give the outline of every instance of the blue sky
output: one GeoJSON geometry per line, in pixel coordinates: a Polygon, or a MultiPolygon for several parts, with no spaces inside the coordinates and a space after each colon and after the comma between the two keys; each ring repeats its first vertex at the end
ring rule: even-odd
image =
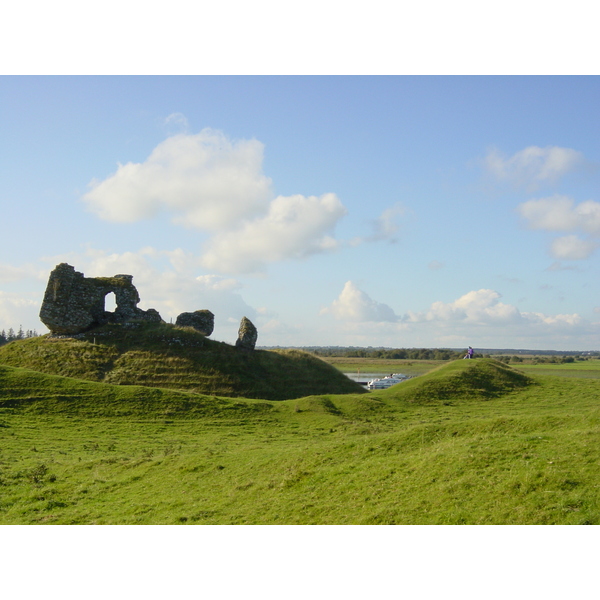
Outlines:
{"type": "Polygon", "coordinates": [[[0,77],[0,200],[3,224],[0,251],[0,329],[20,326],[46,332],[37,316],[50,270],[65,261],[89,277],[131,273],[145,308],[156,308],[167,322],[181,312],[207,308],[217,316],[213,338],[234,343],[241,316],[248,316],[259,329],[259,345],[343,345],[406,347],[501,347],[568,350],[600,350],[600,163],[599,78],[595,76],[49,76],[0,77]]]}

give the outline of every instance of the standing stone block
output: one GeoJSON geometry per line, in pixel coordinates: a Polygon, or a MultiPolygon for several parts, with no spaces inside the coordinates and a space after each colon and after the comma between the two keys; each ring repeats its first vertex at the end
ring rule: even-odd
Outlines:
{"type": "Polygon", "coordinates": [[[258,333],[256,328],[250,320],[245,317],[243,317],[240,323],[237,342],[235,347],[250,351],[254,350],[258,336],[258,333]]]}

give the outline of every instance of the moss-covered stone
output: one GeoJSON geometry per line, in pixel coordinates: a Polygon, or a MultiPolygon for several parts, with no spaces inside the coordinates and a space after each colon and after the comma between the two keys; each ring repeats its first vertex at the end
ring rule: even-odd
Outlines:
{"type": "Polygon", "coordinates": [[[214,329],[214,315],[211,311],[203,309],[192,312],[184,312],[179,315],[176,320],[176,325],[184,327],[192,327],[201,333],[206,336],[210,336],[214,329]]]}

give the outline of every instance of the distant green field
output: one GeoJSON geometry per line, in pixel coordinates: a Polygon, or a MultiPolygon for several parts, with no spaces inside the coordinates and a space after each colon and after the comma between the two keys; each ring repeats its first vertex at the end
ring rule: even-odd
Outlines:
{"type": "Polygon", "coordinates": [[[600,360],[592,359],[587,361],[559,364],[516,365],[514,366],[525,373],[536,374],[554,375],[564,377],[593,378],[600,379],[600,360]]]}
{"type": "MultiPolygon", "coordinates": [[[[403,359],[393,360],[365,358],[326,357],[322,359],[339,370],[345,373],[373,373],[388,374],[394,372],[400,372],[412,377],[421,375],[447,363],[449,361],[429,360],[407,360],[403,359]]],[[[512,367],[526,373],[544,375],[554,375],[564,377],[591,378],[600,379],[600,360],[592,359],[561,364],[544,363],[535,365],[519,363],[511,364],[512,367]]]]}
{"type": "Polygon", "coordinates": [[[600,380],[524,374],[494,360],[455,361],[392,388],[368,394],[322,395],[278,402],[214,397],[141,386],[115,386],[42,374],[0,365],[0,524],[558,524],[600,524],[600,380]]]}
{"type": "Polygon", "coordinates": [[[396,359],[392,360],[388,359],[364,358],[330,357],[322,357],[324,361],[330,364],[339,370],[346,373],[369,372],[387,374],[395,372],[399,372],[411,376],[415,376],[423,374],[437,367],[447,363],[449,361],[432,360],[396,359]]]}

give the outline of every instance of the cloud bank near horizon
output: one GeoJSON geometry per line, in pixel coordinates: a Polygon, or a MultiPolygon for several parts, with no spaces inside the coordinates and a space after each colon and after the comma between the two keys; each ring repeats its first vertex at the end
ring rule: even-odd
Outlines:
{"type": "MultiPolygon", "coordinates": [[[[582,341],[579,350],[595,349],[600,331],[600,322],[590,322],[576,313],[549,315],[539,312],[522,312],[514,305],[502,302],[500,292],[488,289],[473,290],[450,302],[435,301],[425,310],[408,312],[401,316],[388,305],[375,300],[351,281],[347,281],[338,297],[320,312],[321,317],[332,317],[335,324],[322,329],[330,339],[336,339],[344,345],[360,345],[365,332],[370,336],[376,335],[382,345],[403,347],[402,339],[423,340],[422,347],[460,346],[477,344],[489,347],[530,347],[571,344],[570,340],[577,338],[582,341]],[[499,341],[507,339],[514,341],[507,346],[499,341]]],[[[44,260],[53,264],[68,262],[88,276],[103,276],[120,272],[132,273],[141,297],[140,308],[156,308],[166,321],[173,319],[180,313],[205,308],[213,310],[216,324],[214,338],[233,342],[241,316],[246,316],[255,321],[266,345],[277,345],[282,343],[301,344],[302,331],[279,320],[278,315],[267,307],[252,307],[243,299],[243,284],[236,279],[215,274],[195,275],[199,258],[184,250],[162,251],[147,246],[137,251],[118,254],[89,248],[85,253],[56,256],[44,260]]],[[[24,315],[38,315],[42,294],[24,295],[0,292],[0,321],[6,323],[5,328],[28,322],[24,315]]],[[[30,272],[28,276],[39,281],[40,271],[30,272]]],[[[315,345],[314,341],[306,339],[305,345],[315,345]]]]}
{"type": "Polygon", "coordinates": [[[337,299],[321,311],[320,315],[330,315],[345,324],[347,331],[359,331],[361,324],[368,324],[370,329],[390,338],[419,333],[423,336],[437,339],[439,344],[478,339],[511,336],[516,340],[531,337],[542,339],[557,336],[564,338],[577,335],[586,337],[591,343],[600,332],[600,323],[592,323],[584,319],[578,313],[549,315],[539,312],[522,312],[516,306],[499,301],[502,295],[495,290],[487,289],[473,290],[451,302],[436,301],[426,310],[417,312],[409,311],[400,317],[389,305],[379,303],[357,287],[352,281],[348,281],[337,299]]]}

